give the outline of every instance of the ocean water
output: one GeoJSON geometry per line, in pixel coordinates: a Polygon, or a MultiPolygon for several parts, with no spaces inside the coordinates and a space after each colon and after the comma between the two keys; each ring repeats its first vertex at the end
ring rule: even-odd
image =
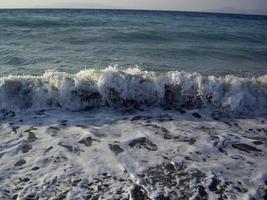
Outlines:
{"type": "Polygon", "coordinates": [[[267,163],[267,16],[154,11],[104,10],[0,10],[0,199],[66,199],[70,200],[91,199],[171,200],[188,199],[266,199],[267,163]]]}
{"type": "Polygon", "coordinates": [[[32,74],[39,75],[48,69],[57,69],[65,72],[76,73],[85,68],[105,68],[111,65],[117,65],[123,68],[139,66],[146,70],[150,70],[164,72],[168,71],[183,70],[189,72],[199,72],[207,74],[233,73],[237,74],[241,72],[258,73],[266,72],[267,66],[267,16],[216,14],[181,12],[110,10],[0,10],[0,75],[19,74],[32,74]]]}
{"type": "Polygon", "coordinates": [[[193,108],[213,107],[226,109],[235,113],[266,113],[267,101],[266,85],[267,61],[267,16],[236,15],[181,12],[111,10],[0,10],[0,76],[0,108],[14,110],[58,108],[71,111],[86,110],[96,107],[127,107],[142,108],[148,106],[157,106],[170,107],[181,106],[193,108]]]}

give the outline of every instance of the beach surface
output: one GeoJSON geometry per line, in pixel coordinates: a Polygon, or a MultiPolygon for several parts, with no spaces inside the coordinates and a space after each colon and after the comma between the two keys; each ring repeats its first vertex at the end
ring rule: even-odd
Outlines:
{"type": "Polygon", "coordinates": [[[136,200],[149,199],[266,199],[267,130],[266,115],[266,75],[250,78],[245,78],[233,76],[219,77],[181,72],[155,73],[133,68],[125,70],[110,67],[104,70],[86,70],[75,74],[53,71],[48,71],[42,76],[8,76],[1,79],[1,96],[0,149],[0,199],[132,199],[136,200]]]}
{"type": "Polygon", "coordinates": [[[138,111],[131,113],[121,113],[110,111],[72,112],[44,111],[26,112],[19,114],[10,113],[6,114],[0,125],[1,134],[0,159],[0,186],[0,199],[124,199],[242,199],[266,199],[266,183],[267,127],[266,118],[232,118],[216,117],[208,111],[178,109],[170,111],[159,109],[154,109],[149,111],[138,111]]]}

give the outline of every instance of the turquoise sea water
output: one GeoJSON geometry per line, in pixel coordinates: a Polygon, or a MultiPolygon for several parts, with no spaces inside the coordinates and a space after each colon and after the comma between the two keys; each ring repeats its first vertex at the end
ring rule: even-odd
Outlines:
{"type": "Polygon", "coordinates": [[[39,75],[48,69],[55,69],[66,72],[75,73],[85,68],[105,68],[111,65],[117,65],[122,68],[132,67],[137,65],[143,69],[163,72],[181,70],[192,72],[200,72],[206,74],[238,74],[246,72],[254,74],[266,72],[267,68],[267,16],[197,13],[183,12],[146,11],[111,10],[0,10],[0,75],[5,76],[11,74],[28,74],[39,75]]]}

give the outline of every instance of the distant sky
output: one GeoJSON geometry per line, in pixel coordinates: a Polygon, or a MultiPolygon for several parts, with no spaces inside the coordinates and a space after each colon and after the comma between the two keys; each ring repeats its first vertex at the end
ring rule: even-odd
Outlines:
{"type": "Polygon", "coordinates": [[[267,0],[0,0],[0,8],[111,8],[134,9],[148,9],[171,10],[194,11],[210,11],[244,13],[267,14],[267,0]]]}

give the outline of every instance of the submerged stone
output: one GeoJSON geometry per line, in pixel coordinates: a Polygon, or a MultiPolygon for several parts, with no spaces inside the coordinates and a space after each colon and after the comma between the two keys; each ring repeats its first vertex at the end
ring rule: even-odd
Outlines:
{"type": "Polygon", "coordinates": [[[34,133],[33,132],[29,132],[28,134],[28,138],[27,138],[29,142],[33,142],[37,140],[38,139],[34,133]]]}
{"type": "Polygon", "coordinates": [[[217,191],[218,191],[218,187],[217,189],[218,185],[222,182],[220,180],[215,177],[213,177],[212,180],[211,184],[209,186],[210,191],[214,191],[212,192],[217,191]]]}
{"type": "Polygon", "coordinates": [[[86,137],[88,138],[81,139],[79,142],[79,143],[84,145],[88,147],[92,145],[92,138],[90,137],[86,137]]]}
{"type": "Polygon", "coordinates": [[[150,200],[150,198],[148,196],[147,192],[143,187],[139,185],[135,185],[131,191],[131,198],[134,200],[150,200]]]}
{"type": "Polygon", "coordinates": [[[261,152],[262,150],[257,148],[244,143],[235,143],[237,144],[232,144],[232,147],[245,152],[250,153],[252,151],[257,152],[261,152]]]}
{"type": "Polygon", "coordinates": [[[157,145],[153,143],[145,137],[141,137],[143,138],[138,138],[133,140],[129,142],[129,146],[133,148],[134,147],[141,148],[143,147],[151,151],[156,151],[158,149],[157,145]]]}
{"type": "Polygon", "coordinates": [[[23,159],[20,159],[20,160],[16,162],[14,166],[21,166],[25,164],[27,162],[23,159]]]}
{"type": "Polygon", "coordinates": [[[194,116],[196,118],[201,118],[201,115],[198,113],[193,113],[192,116],[194,116]]]}
{"type": "Polygon", "coordinates": [[[26,153],[30,151],[32,148],[32,146],[30,144],[26,143],[24,144],[23,144],[19,147],[22,152],[22,153],[26,153]]]}
{"type": "Polygon", "coordinates": [[[66,144],[62,142],[59,142],[58,145],[63,147],[72,152],[73,150],[73,146],[71,145],[66,144]]]}
{"type": "Polygon", "coordinates": [[[153,117],[145,116],[136,116],[132,118],[131,121],[143,120],[147,120],[152,118],[153,117]]]}
{"type": "Polygon", "coordinates": [[[117,155],[123,152],[124,150],[117,144],[109,144],[109,146],[110,150],[114,152],[115,154],[116,155],[117,155]]]}
{"type": "Polygon", "coordinates": [[[175,110],[176,111],[182,114],[185,114],[187,112],[185,110],[180,107],[176,107],[175,110]]]}

